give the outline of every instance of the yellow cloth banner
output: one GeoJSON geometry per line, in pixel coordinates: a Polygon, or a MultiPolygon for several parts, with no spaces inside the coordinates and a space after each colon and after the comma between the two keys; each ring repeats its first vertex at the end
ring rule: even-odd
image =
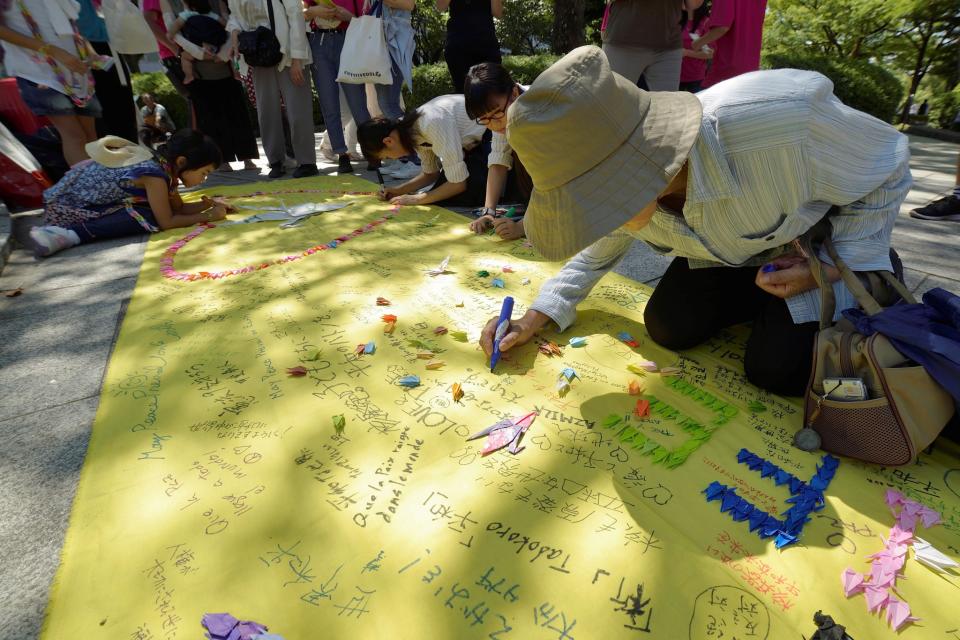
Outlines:
{"type": "MultiPolygon", "coordinates": [[[[287,640],[334,638],[589,640],[624,638],[779,640],[813,635],[813,614],[822,608],[859,640],[893,636],[883,616],[868,613],[863,594],[845,598],[839,576],[848,567],[865,574],[895,521],[883,498],[891,487],[943,514],[943,523],[916,533],[949,557],[960,557],[960,457],[948,442],[906,469],[881,468],[843,460],[825,492],[825,509],[812,513],[798,544],[779,550],[702,493],[715,480],[776,517],[788,510],[789,489],[736,460],[743,447],[803,481],[812,478],[822,454],[797,451],[790,442],[802,419],[799,404],[755,389],[742,376],[744,328],[736,327],[682,356],[657,347],[645,333],[641,312],[651,290],[614,274],[604,278],[580,308],[578,323],[562,335],[546,330],[537,340],[557,342],[563,354],[548,356],[533,343],[511,352],[492,374],[476,340],[487,319],[498,314],[504,294],[516,297],[516,318],[560,265],[545,262],[525,244],[470,234],[465,219],[442,209],[405,207],[394,217],[334,248],[302,254],[389,214],[391,207],[366,194],[376,187],[356,178],[324,178],[207,190],[209,196],[274,191],[231,201],[249,207],[326,201],[354,203],[285,229],[276,221],[215,227],[178,243],[191,229],[153,235],[106,377],[44,628],[43,638],[191,639],[202,637],[201,615],[219,611],[262,623],[287,640]],[[505,449],[483,457],[484,441],[465,438],[505,418],[534,412],[539,414],[514,456],[505,449]],[[267,264],[246,274],[182,282],[167,275],[220,272],[267,264]],[[627,371],[644,360],[681,370],[677,377],[627,371]],[[565,396],[558,392],[558,377],[567,366],[577,372],[565,396]],[[640,398],[651,402],[649,418],[631,416],[640,398]],[[405,375],[419,375],[421,386],[406,389],[397,382],[405,375]],[[383,314],[397,315],[395,330],[387,334],[383,314]],[[616,337],[622,331],[638,340],[636,349],[616,337]],[[445,274],[429,274],[449,254],[445,274]],[[627,394],[631,380],[643,389],[638,397],[627,394]],[[585,337],[585,346],[569,347],[570,337],[585,337]],[[454,402],[453,384],[462,385],[463,397],[454,402]],[[371,341],[374,353],[355,353],[371,341]]],[[[902,638],[960,638],[958,575],[941,575],[915,561],[911,550],[895,590],[921,620],[901,628],[902,638]]]]}

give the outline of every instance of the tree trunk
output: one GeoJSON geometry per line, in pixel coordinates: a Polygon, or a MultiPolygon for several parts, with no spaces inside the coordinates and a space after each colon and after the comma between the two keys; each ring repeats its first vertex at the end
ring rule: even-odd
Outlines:
{"type": "Polygon", "coordinates": [[[932,33],[932,29],[930,33],[924,33],[921,31],[922,40],[917,53],[917,58],[914,72],[912,76],[910,88],[900,116],[900,123],[903,124],[907,123],[909,118],[909,110],[914,96],[924,75],[924,65],[928,44],[932,33]]]}
{"type": "Polygon", "coordinates": [[[575,48],[583,45],[585,41],[585,31],[584,20],[585,0],[555,0],[554,6],[553,43],[553,52],[559,54],[564,54],[575,48]]]}

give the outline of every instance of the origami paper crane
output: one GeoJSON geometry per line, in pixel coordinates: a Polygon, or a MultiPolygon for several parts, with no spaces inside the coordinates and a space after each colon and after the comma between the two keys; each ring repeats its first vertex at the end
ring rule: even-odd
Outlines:
{"type": "Polygon", "coordinates": [[[514,269],[509,265],[504,265],[502,268],[502,272],[507,273],[514,273],[514,269]]]}
{"type": "Polygon", "coordinates": [[[677,367],[664,367],[659,370],[660,375],[668,377],[671,376],[677,376],[683,373],[683,370],[677,367]]]}
{"type": "Polygon", "coordinates": [[[635,348],[640,346],[638,341],[632,336],[626,332],[620,332],[617,337],[623,342],[629,346],[635,348]]]}
{"type": "Polygon", "coordinates": [[[473,440],[487,436],[487,441],[481,455],[485,456],[507,446],[509,452],[514,455],[518,454],[524,447],[520,446],[520,442],[524,433],[528,430],[538,415],[536,411],[516,419],[510,418],[504,419],[487,428],[480,431],[470,436],[467,440],[473,440]]]}
{"type": "Polygon", "coordinates": [[[267,221],[283,221],[280,227],[289,228],[314,215],[337,210],[350,206],[353,202],[337,203],[305,203],[291,206],[287,206],[281,201],[280,206],[255,207],[245,206],[237,207],[241,209],[261,212],[241,219],[225,221],[224,225],[246,224],[267,221]]]}
{"type": "Polygon", "coordinates": [[[464,397],[464,393],[460,384],[455,382],[452,386],[452,392],[453,402],[458,403],[464,397]]]}
{"type": "Polygon", "coordinates": [[[841,575],[841,579],[845,595],[848,598],[855,594],[859,593],[864,590],[864,576],[861,574],[849,568],[847,568],[841,575]]]}
{"type": "Polygon", "coordinates": [[[375,353],[376,347],[375,343],[372,340],[364,345],[363,354],[369,355],[375,353]]]}
{"type": "Polygon", "coordinates": [[[558,395],[562,398],[570,391],[570,384],[577,375],[574,369],[568,367],[564,369],[558,377],[557,388],[558,395]]]}
{"type": "Polygon", "coordinates": [[[451,338],[460,342],[467,342],[468,338],[466,332],[462,331],[450,331],[449,334],[451,338]]]}
{"type": "Polygon", "coordinates": [[[435,359],[436,360],[431,360],[426,363],[425,367],[429,370],[434,370],[442,368],[446,364],[443,360],[435,359]]]}
{"type": "Polygon", "coordinates": [[[639,418],[648,418],[650,415],[650,401],[645,399],[639,399],[634,409],[634,415],[639,418]]]}
{"type": "Polygon", "coordinates": [[[659,369],[658,365],[654,362],[645,360],[638,363],[634,363],[627,365],[628,370],[643,376],[646,373],[656,373],[659,369]]]}
{"type": "Polygon", "coordinates": [[[341,435],[343,433],[345,426],[345,418],[343,414],[339,414],[332,417],[333,426],[337,435],[341,435]]]}
{"type": "Polygon", "coordinates": [[[910,608],[908,604],[890,595],[886,608],[886,619],[889,625],[896,631],[904,624],[911,621],[917,621],[920,619],[910,616],[910,608]]]}
{"type": "Polygon", "coordinates": [[[569,339],[568,343],[571,347],[578,348],[585,346],[587,343],[587,338],[583,337],[574,337],[569,339]]]}
{"type": "Polygon", "coordinates": [[[251,621],[240,621],[228,613],[208,613],[203,616],[201,623],[206,631],[205,637],[209,640],[252,640],[253,636],[260,635],[268,630],[264,625],[251,621]]]}
{"type": "Polygon", "coordinates": [[[431,351],[423,350],[425,351],[419,351],[416,355],[418,359],[431,360],[435,354],[431,351]]]}
{"type": "Polygon", "coordinates": [[[490,274],[488,271],[484,270],[479,270],[476,275],[479,277],[484,278],[489,276],[490,274]]]}
{"type": "Polygon", "coordinates": [[[503,280],[500,278],[494,278],[491,282],[491,286],[497,288],[505,288],[505,284],[503,280]]]}
{"type": "Polygon", "coordinates": [[[559,346],[555,343],[550,341],[542,342],[538,347],[539,351],[547,356],[562,355],[562,352],[559,346]]]}
{"type": "Polygon", "coordinates": [[[628,393],[633,396],[640,395],[643,391],[643,387],[638,380],[631,380],[628,384],[628,393]]]}
{"type": "Polygon", "coordinates": [[[913,545],[916,560],[922,564],[940,573],[947,573],[957,569],[960,565],[955,561],[935,548],[928,542],[922,539],[917,538],[913,545]]]}
{"type": "Polygon", "coordinates": [[[382,297],[377,297],[376,302],[377,306],[390,306],[391,302],[387,299],[382,297]]]}
{"type": "Polygon", "coordinates": [[[416,375],[408,375],[400,377],[397,381],[397,384],[401,386],[409,388],[413,388],[419,386],[421,382],[419,377],[416,375]]]}
{"type": "Polygon", "coordinates": [[[436,335],[443,335],[447,333],[448,333],[448,329],[446,327],[442,326],[438,326],[432,331],[436,335]]]}
{"type": "Polygon", "coordinates": [[[295,377],[301,377],[307,375],[308,371],[305,367],[301,366],[297,366],[293,367],[287,368],[287,372],[288,376],[295,377]]]}
{"type": "Polygon", "coordinates": [[[427,274],[433,277],[447,273],[447,269],[451,256],[447,255],[436,268],[430,269],[425,270],[427,274]]]}
{"type": "Polygon", "coordinates": [[[531,282],[530,278],[527,278],[525,277],[520,280],[520,284],[525,286],[530,284],[531,282]]]}

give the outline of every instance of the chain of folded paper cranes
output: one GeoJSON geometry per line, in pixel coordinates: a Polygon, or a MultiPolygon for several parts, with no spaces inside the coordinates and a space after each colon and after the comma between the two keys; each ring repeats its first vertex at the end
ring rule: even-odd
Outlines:
{"type": "MultiPolygon", "coordinates": [[[[178,252],[191,241],[207,231],[218,226],[211,224],[201,224],[184,236],[173,243],[162,255],[160,261],[160,272],[164,278],[181,281],[213,280],[236,276],[245,275],[277,265],[296,261],[330,249],[334,249],[351,239],[372,231],[392,218],[399,212],[399,206],[393,206],[387,214],[328,242],[309,247],[299,252],[265,260],[255,264],[219,271],[180,272],[175,269],[175,260],[178,252]]],[[[227,196],[231,199],[244,198],[262,195],[279,195],[291,193],[322,193],[336,195],[372,195],[372,192],[316,190],[302,189],[266,193],[258,192],[242,196],[227,196]]]]}

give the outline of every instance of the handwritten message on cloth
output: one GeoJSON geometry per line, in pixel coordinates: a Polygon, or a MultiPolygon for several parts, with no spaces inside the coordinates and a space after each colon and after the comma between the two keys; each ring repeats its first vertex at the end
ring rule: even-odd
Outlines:
{"type": "MultiPolygon", "coordinates": [[[[544,262],[528,245],[470,233],[464,218],[440,209],[405,207],[396,212],[370,195],[371,184],[352,177],[283,182],[283,195],[265,193],[233,201],[251,206],[352,201],[352,205],[282,229],[276,221],[214,227],[176,246],[188,229],[153,235],[106,377],[42,637],[189,639],[200,637],[202,615],[220,611],[263,624],[288,640],[323,638],[469,638],[562,640],[612,638],[791,638],[813,634],[812,615],[821,608],[858,639],[892,635],[885,619],[868,611],[862,597],[845,599],[840,575],[848,568],[864,573],[894,522],[884,495],[891,488],[941,514],[942,523],[922,532],[925,541],[954,560],[960,556],[960,456],[947,442],[906,469],[880,468],[841,459],[824,494],[824,509],[811,512],[798,541],[780,550],[703,495],[714,481],[778,519],[790,508],[791,491],[737,461],[741,448],[798,480],[815,477],[822,454],[801,452],[789,444],[802,419],[798,402],[763,393],[746,382],[741,368],[745,331],[738,327],[681,356],[658,347],[645,334],[641,312],[651,290],[611,273],[600,282],[565,335],[545,330],[535,342],[507,353],[493,374],[476,343],[482,326],[511,294],[519,317],[558,264],[544,262]],[[482,457],[485,441],[465,438],[508,417],[517,419],[537,411],[515,456],[506,448],[482,457]],[[171,274],[230,272],[255,267],[223,278],[174,279],[171,274]],[[442,274],[428,274],[450,255],[442,274]],[[417,376],[417,387],[397,383],[417,376]]],[[[957,577],[942,576],[909,557],[895,588],[919,620],[900,629],[903,638],[958,638],[957,577]]],[[[210,195],[240,196],[281,186],[257,185],[207,190],[210,195]]]]}

